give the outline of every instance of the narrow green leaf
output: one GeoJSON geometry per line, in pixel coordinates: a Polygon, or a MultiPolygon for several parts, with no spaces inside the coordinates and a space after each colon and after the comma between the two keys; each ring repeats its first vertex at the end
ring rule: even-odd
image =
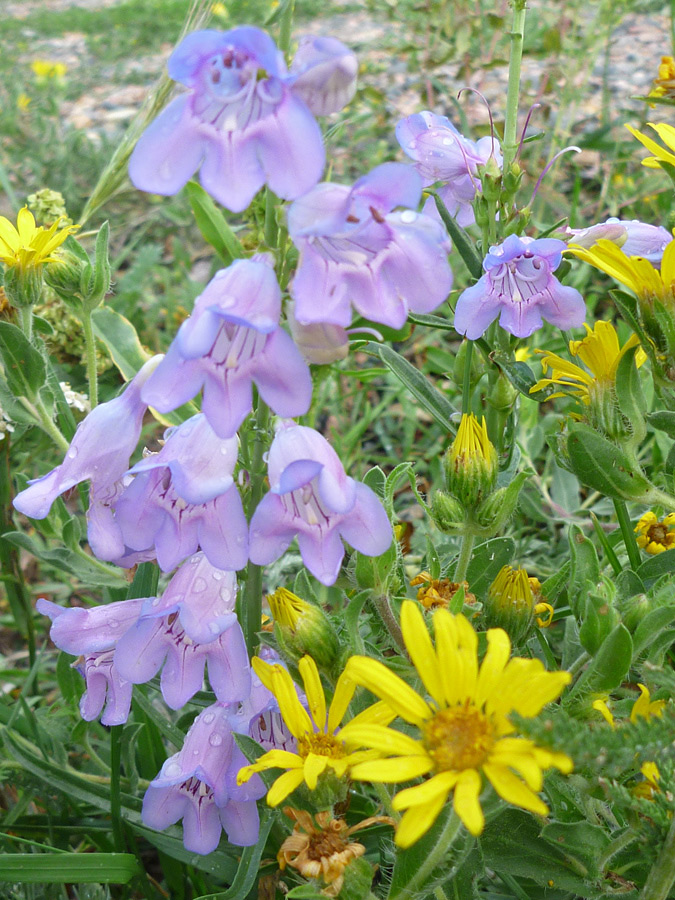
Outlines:
{"type": "Polygon", "coordinates": [[[0,358],[4,372],[4,376],[11,392],[16,396],[35,400],[46,379],[46,371],[45,362],[41,354],[27,339],[19,327],[5,321],[0,321],[0,358]]]}
{"type": "Polygon", "coordinates": [[[102,307],[92,311],[92,319],[93,329],[96,335],[106,346],[111,355],[113,362],[127,381],[132,379],[150,356],[142,346],[135,328],[131,322],[119,313],[108,307],[102,307]]]}
{"type": "Polygon", "coordinates": [[[438,211],[457,251],[458,251],[471,275],[476,279],[480,279],[483,273],[482,262],[473,244],[464,229],[460,227],[448,211],[441,199],[435,193],[431,192],[438,211]]]}
{"type": "Polygon", "coordinates": [[[258,877],[259,865],[273,820],[273,812],[264,809],[261,816],[259,836],[256,846],[244,848],[241,854],[240,863],[234,880],[227,891],[213,894],[199,896],[196,900],[246,900],[258,877]]]}
{"type": "Polygon", "coordinates": [[[665,432],[671,439],[675,440],[675,411],[667,410],[658,410],[647,414],[647,421],[650,426],[658,430],[665,432]]]}
{"type": "Polygon", "coordinates": [[[448,331],[455,331],[454,324],[447,319],[438,316],[425,314],[411,313],[408,317],[408,321],[414,324],[448,331]]]}
{"type": "Polygon", "coordinates": [[[5,853],[0,856],[0,881],[55,884],[60,883],[88,883],[125,884],[141,871],[136,856],[128,853],[84,853],[52,854],[41,853],[9,854],[5,853]]]}
{"type": "Polygon", "coordinates": [[[652,557],[643,562],[637,571],[638,576],[645,582],[652,582],[657,578],[664,574],[675,572],[675,549],[671,549],[652,557]]]}
{"type": "Polygon", "coordinates": [[[636,661],[642,653],[675,621],[675,605],[652,610],[642,620],[636,629],[633,636],[633,657],[636,661]]]}
{"type": "Polygon", "coordinates": [[[197,182],[191,181],[186,186],[187,194],[198,226],[204,238],[216,251],[227,266],[234,260],[245,256],[244,250],[235,234],[220,211],[207,193],[197,182]]]}
{"type": "Polygon", "coordinates": [[[635,356],[638,346],[636,345],[625,352],[620,360],[616,374],[616,391],[618,403],[621,411],[631,424],[633,431],[632,437],[635,442],[641,442],[644,438],[646,433],[645,416],[647,406],[638,369],[635,363],[635,356]]]}
{"type": "Polygon", "coordinates": [[[623,624],[618,624],[602,645],[597,654],[564,700],[563,704],[569,704],[580,700],[592,693],[610,691],[620,684],[627,673],[631,663],[633,652],[633,644],[630,633],[623,624]]]}
{"type": "Polygon", "coordinates": [[[27,550],[34,556],[61,570],[73,575],[86,584],[111,587],[126,586],[126,579],[120,570],[96,561],[90,562],[83,556],[63,547],[49,549],[36,538],[31,537],[21,532],[9,532],[2,535],[4,539],[15,545],[27,550]]]}

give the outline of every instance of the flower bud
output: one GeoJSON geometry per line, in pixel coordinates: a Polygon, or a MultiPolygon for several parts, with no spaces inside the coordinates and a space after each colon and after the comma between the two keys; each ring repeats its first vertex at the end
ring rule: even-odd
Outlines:
{"type": "Polygon", "coordinates": [[[347,357],[349,348],[347,331],[341,326],[329,323],[320,322],[305,324],[298,322],[294,314],[294,304],[290,302],[287,306],[288,323],[294,342],[307,362],[319,365],[325,365],[347,357]]]}
{"type": "Polygon", "coordinates": [[[68,249],[67,243],[60,255],[59,259],[46,266],[45,277],[46,282],[67,305],[79,308],[80,302],[77,296],[80,291],[81,279],[84,266],[89,265],[79,256],[68,249]]]}
{"type": "Polygon", "coordinates": [[[10,305],[16,308],[34,306],[39,300],[42,293],[44,282],[42,268],[35,267],[7,266],[4,273],[4,290],[10,305]]]}
{"type": "Polygon", "coordinates": [[[268,595],[267,600],[275,622],[275,634],[281,650],[291,661],[296,662],[306,654],[311,655],[320,669],[330,670],[337,660],[340,648],[336,632],[331,622],[321,608],[305,601],[285,588],[279,588],[272,594],[268,595]]]}
{"type": "Polygon", "coordinates": [[[41,225],[50,226],[59,219],[63,220],[63,225],[72,225],[72,219],[67,216],[66,205],[63,195],[60,192],[45,188],[27,196],[28,208],[32,211],[36,219],[41,225]]]}
{"type": "Polygon", "coordinates": [[[534,614],[535,600],[531,584],[526,571],[521,568],[514,570],[509,564],[501,569],[489,588],[484,608],[484,616],[489,627],[499,627],[505,630],[515,644],[521,644],[527,639],[534,623],[534,614]]]}
{"type": "Polygon", "coordinates": [[[466,516],[464,508],[460,502],[445,492],[438,491],[433,494],[431,504],[431,516],[435,524],[441,531],[451,534],[461,533],[464,529],[466,516]]]}
{"type": "Polygon", "coordinates": [[[498,468],[497,452],[489,439],[484,417],[480,425],[474,414],[463,414],[455,439],[445,457],[446,481],[449,492],[467,508],[474,508],[494,490],[498,468]]]}

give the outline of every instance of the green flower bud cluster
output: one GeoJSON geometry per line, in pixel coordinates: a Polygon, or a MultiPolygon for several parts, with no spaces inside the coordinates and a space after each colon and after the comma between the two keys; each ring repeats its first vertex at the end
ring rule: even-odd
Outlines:
{"type": "Polygon", "coordinates": [[[292,662],[296,663],[306,654],[310,654],[321,671],[330,672],[338,659],[340,648],[336,630],[321,607],[307,602],[282,586],[266,597],[274,620],[274,631],[280,651],[292,662]]]}

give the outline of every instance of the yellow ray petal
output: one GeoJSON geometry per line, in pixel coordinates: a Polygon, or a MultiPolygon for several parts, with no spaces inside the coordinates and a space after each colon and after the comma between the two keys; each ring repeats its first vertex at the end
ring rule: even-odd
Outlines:
{"type": "Polygon", "coordinates": [[[240,784],[247,782],[253,774],[272,768],[302,768],[303,763],[301,757],[288,751],[273,749],[264,754],[253,764],[243,767],[239,771],[237,777],[237,783],[240,784]]]}
{"type": "MultiPolygon", "coordinates": [[[[397,715],[385,701],[379,701],[367,708],[349,721],[348,726],[356,725],[369,724],[388,725],[395,719],[397,715]]],[[[329,727],[330,725],[330,713],[329,715],[329,727]]]]}
{"type": "Polygon", "coordinates": [[[32,214],[27,207],[23,207],[19,212],[17,216],[17,230],[22,244],[29,245],[37,230],[35,220],[32,214]]]}
{"type": "Polygon", "coordinates": [[[305,759],[304,764],[304,780],[308,787],[312,790],[316,788],[318,778],[326,768],[330,759],[325,756],[315,754],[310,752],[305,759]]]}
{"type": "Polygon", "coordinates": [[[388,704],[401,717],[412,724],[420,725],[433,714],[427,702],[415,692],[409,685],[378,661],[360,656],[354,656],[349,659],[345,669],[346,674],[357,683],[365,687],[388,704]]]}
{"type": "Polygon", "coordinates": [[[443,702],[443,687],[439,672],[438,660],[423,616],[419,605],[407,600],[401,605],[401,625],[406,647],[427,691],[440,706],[443,702]]]}
{"type": "MultiPolygon", "coordinates": [[[[625,126],[636,139],[655,155],[656,160],[663,160],[675,165],[675,156],[666,150],[651,138],[627,124],[625,126]]],[[[643,165],[652,159],[642,161],[643,165]]]]}
{"type": "Polygon", "coordinates": [[[664,250],[661,265],[661,277],[666,287],[671,287],[675,279],[675,239],[668,244],[664,250]]]}
{"type": "Polygon", "coordinates": [[[268,805],[274,807],[278,805],[303,782],[303,769],[294,769],[283,774],[274,782],[267,795],[267,801],[268,805]]]}
{"type": "Polygon", "coordinates": [[[490,763],[486,763],[483,767],[483,771],[499,795],[509,803],[540,815],[546,815],[548,811],[547,805],[512,772],[504,766],[490,763]]]}
{"type": "Polygon", "coordinates": [[[404,849],[411,846],[432,827],[446,802],[442,795],[423,806],[417,806],[404,813],[396,829],[395,842],[398,846],[404,849]]]}
{"type": "Polygon", "coordinates": [[[424,755],[425,749],[421,742],[415,740],[411,737],[393,729],[378,725],[355,725],[348,723],[340,733],[340,737],[349,742],[350,746],[361,746],[371,748],[388,755],[413,756],[424,755]]]}
{"type": "Polygon", "coordinates": [[[359,780],[375,782],[398,783],[410,780],[426,774],[434,768],[434,763],[428,755],[416,756],[374,760],[360,763],[351,768],[350,775],[354,780],[359,780]]]}
{"type": "Polygon", "coordinates": [[[456,784],[460,776],[460,772],[448,771],[437,774],[421,784],[399,791],[392,800],[393,809],[400,811],[408,808],[426,804],[433,801],[440,796],[445,800],[449,792],[456,784]]]}
{"type": "Polygon", "coordinates": [[[326,708],[325,697],[318,669],[313,659],[306,655],[298,662],[298,667],[304,686],[310,712],[319,731],[324,731],[326,727],[326,708]]]}
{"type": "Polygon", "coordinates": [[[494,628],[487,631],[487,650],[480,669],[476,689],[476,704],[479,708],[498,688],[504,669],[508,662],[511,650],[511,643],[508,635],[502,628],[494,628]]]}
{"type": "Polygon", "coordinates": [[[531,751],[524,747],[507,749],[499,746],[512,738],[504,741],[498,741],[489,757],[488,764],[494,764],[512,769],[522,777],[529,788],[536,792],[541,791],[543,784],[543,776],[541,768],[531,751]]]}
{"type": "Polygon", "coordinates": [[[484,827],[484,816],[479,801],[479,797],[481,789],[481,779],[479,773],[471,768],[462,772],[455,787],[453,802],[455,811],[469,832],[475,836],[479,835],[484,827]]]}
{"type": "Polygon", "coordinates": [[[334,695],[329,710],[328,717],[327,730],[330,734],[334,733],[342,720],[348,708],[353,696],[356,687],[355,683],[344,670],[340,676],[337,682],[334,695]]]}

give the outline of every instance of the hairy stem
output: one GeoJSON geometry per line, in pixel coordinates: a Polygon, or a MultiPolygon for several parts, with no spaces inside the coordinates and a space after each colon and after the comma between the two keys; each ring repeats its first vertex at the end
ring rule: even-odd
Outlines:
{"type": "Polygon", "coordinates": [[[655,864],[651,870],[640,896],[640,900],[666,900],[675,881],[675,817],[672,822],[655,864]]]}
{"type": "Polygon", "coordinates": [[[471,558],[475,540],[475,535],[468,530],[463,536],[458,560],[454,575],[454,581],[461,584],[465,579],[468,568],[471,558]]]}
{"type": "Polygon", "coordinates": [[[98,405],[98,388],[96,364],[96,348],[92,325],[91,314],[90,310],[83,313],[82,322],[85,340],[85,345],[86,365],[90,406],[92,410],[98,405]]]}
{"type": "Polygon", "coordinates": [[[21,306],[19,309],[19,313],[21,329],[28,340],[32,342],[33,330],[33,306],[21,306]]]}
{"type": "Polygon", "coordinates": [[[514,9],[512,22],[508,85],[506,103],[503,154],[503,172],[508,171],[515,157],[518,145],[517,136],[517,125],[520,79],[526,9],[525,0],[513,0],[514,9]]]}
{"type": "Polygon", "coordinates": [[[374,606],[388,633],[398,648],[406,655],[407,651],[400,626],[393,612],[387,596],[374,593],[371,599],[374,606]]]}

